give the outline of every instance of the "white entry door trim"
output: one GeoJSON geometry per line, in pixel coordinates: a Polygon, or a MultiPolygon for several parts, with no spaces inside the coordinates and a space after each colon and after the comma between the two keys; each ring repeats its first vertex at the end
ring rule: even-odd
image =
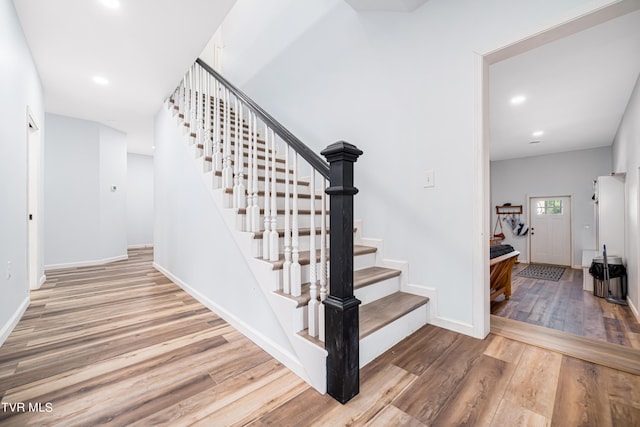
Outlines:
{"type": "Polygon", "coordinates": [[[536,263],[562,265],[572,267],[572,196],[562,195],[564,196],[552,196],[528,197],[530,233],[529,245],[530,263],[536,263]]]}

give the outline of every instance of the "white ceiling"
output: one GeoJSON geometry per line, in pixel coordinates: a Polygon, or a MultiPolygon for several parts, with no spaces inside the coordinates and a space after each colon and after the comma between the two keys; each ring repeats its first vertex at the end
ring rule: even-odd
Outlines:
{"type": "Polygon", "coordinates": [[[153,117],[166,97],[175,87],[189,66],[201,52],[236,0],[120,0],[120,8],[113,9],[106,8],[100,0],[13,0],[43,84],[45,108],[47,112],[96,121],[128,133],[128,150],[135,153],[152,154],[153,134],[153,117]],[[91,80],[97,74],[109,80],[109,85],[99,86],[91,80]]]}
{"type": "MultiPolygon", "coordinates": [[[[108,9],[98,0],[13,0],[44,86],[46,112],[96,121],[126,132],[130,152],[152,154],[153,117],[166,97],[202,50],[236,0],[120,0],[120,9],[108,9]],[[91,80],[94,75],[104,76],[110,83],[106,86],[98,86],[91,80]]],[[[490,142],[492,161],[611,145],[634,84],[640,72],[640,10],[492,65],[490,69],[490,142]],[[508,102],[516,94],[524,94],[528,100],[517,107],[508,102]],[[531,136],[536,129],[546,132],[541,138],[531,136]],[[529,144],[533,140],[540,140],[540,144],[529,144]]]]}
{"type": "Polygon", "coordinates": [[[640,11],[636,11],[497,63],[490,66],[490,160],[499,160],[541,155],[611,145],[632,91],[640,72],[640,11]],[[520,105],[511,105],[510,100],[515,95],[524,95],[528,99],[520,105]],[[535,138],[532,133],[539,130],[544,131],[544,135],[535,138]],[[529,144],[535,140],[540,140],[538,144],[529,144]]]}

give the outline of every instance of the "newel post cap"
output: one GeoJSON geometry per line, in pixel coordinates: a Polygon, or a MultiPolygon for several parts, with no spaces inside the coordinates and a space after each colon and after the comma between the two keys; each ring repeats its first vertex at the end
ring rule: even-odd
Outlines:
{"type": "Polygon", "coordinates": [[[349,143],[345,141],[339,141],[330,145],[324,149],[321,153],[330,163],[334,161],[341,160],[355,162],[359,156],[364,153],[354,145],[349,143]]]}

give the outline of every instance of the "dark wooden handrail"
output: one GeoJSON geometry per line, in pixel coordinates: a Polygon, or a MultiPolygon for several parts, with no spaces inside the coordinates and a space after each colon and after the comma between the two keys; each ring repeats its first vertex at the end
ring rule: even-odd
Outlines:
{"type": "Polygon", "coordinates": [[[288,145],[292,148],[315,169],[325,178],[329,180],[329,167],[328,163],[312,150],[269,114],[254,101],[243,92],[237,88],[201,59],[199,57],[196,61],[202,68],[212,75],[224,86],[239,99],[247,105],[251,111],[261,118],[264,123],[270,128],[288,145]]]}

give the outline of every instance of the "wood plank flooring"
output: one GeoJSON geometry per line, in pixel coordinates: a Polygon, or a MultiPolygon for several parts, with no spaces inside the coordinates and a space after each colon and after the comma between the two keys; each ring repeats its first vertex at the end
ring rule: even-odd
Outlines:
{"type": "Polygon", "coordinates": [[[521,263],[515,265],[512,276],[512,296],[508,301],[501,297],[491,303],[491,313],[497,316],[574,334],[636,349],[640,349],[640,324],[635,318],[629,307],[613,304],[582,289],[582,270],[567,269],[559,281],[547,281],[517,276],[518,272],[525,268],[528,264],[521,263]]]}
{"type": "Polygon", "coordinates": [[[151,250],[130,251],[130,259],[105,266],[48,272],[49,279],[41,289],[32,293],[32,304],[0,350],[0,426],[94,426],[98,425],[135,426],[240,426],[401,426],[640,426],[640,377],[494,335],[482,341],[429,325],[422,328],[365,367],[361,373],[361,393],[346,405],[321,395],[151,267],[151,250]]]}

